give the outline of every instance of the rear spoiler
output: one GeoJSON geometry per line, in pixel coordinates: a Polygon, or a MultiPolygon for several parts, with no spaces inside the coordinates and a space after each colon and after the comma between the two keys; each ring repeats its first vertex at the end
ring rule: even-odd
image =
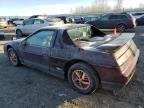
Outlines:
{"type": "Polygon", "coordinates": [[[99,46],[98,45],[98,49],[105,51],[111,53],[109,52],[113,53],[119,49],[124,46],[130,46],[128,45],[135,35],[135,33],[123,33],[118,35],[111,35],[116,37],[115,38],[99,46]]]}
{"type": "Polygon", "coordinates": [[[128,41],[133,39],[135,35],[135,33],[120,33],[122,34],[115,35],[113,35],[118,37],[113,40],[108,43],[110,44],[114,44],[123,45],[127,43],[128,41]]]}

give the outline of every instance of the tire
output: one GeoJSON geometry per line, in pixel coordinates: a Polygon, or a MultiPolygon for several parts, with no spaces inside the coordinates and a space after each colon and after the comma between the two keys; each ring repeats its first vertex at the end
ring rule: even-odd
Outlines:
{"type": "Polygon", "coordinates": [[[88,65],[84,63],[77,63],[73,65],[72,65],[69,70],[68,73],[68,80],[70,84],[71,84],[74,89],[83,94],[89,94],[95,92],[99,87],[99,82],[100,82],[98,77],[97,75],[92,68],[88,65]]]}
{"type": "Polygon", "coordinates": [[[126,30],[126,25],[124,24],[119,24],[116,28],[118,32],[125,32],[126,30]]]}
{"type": "Polygon", "coordinates": [[[13,48],[9,48],[8,51],[8,57],[10,61],[12,64],[12,65],[16,66],[20,66],[21,64],[21,63],[18,56],[16,52],[13,48]]]}
{"type": "Polygon", "coordinates": [[[23,35],[22,31],[18,29],[17,31],[16,29],[16,33],[18,37],[22,37],[23,35]]]}

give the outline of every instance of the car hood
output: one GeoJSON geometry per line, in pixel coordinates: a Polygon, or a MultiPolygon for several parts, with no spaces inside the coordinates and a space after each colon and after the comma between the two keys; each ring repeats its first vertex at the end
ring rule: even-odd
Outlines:
{"type": "Polygon", "coordinates": [[[80,41],[80,48],[87,50],[96,51],[102,51],[110,53],[112,52],[112,53],[116,51],[129,42],[133,38],[135,34],[133,33],[121,33],[123,34],[115,35],[108,35],[103,38],[103,40],[98,40],[91,42],[83,42],[81,43],[80,41]]]}
{"type": "Polygon", "coordinates": [[[6,44],[16,44],[21,42],[26,38],[20,38],[22,39],[10,40],[12,41],[7,41],[6,44]]]}

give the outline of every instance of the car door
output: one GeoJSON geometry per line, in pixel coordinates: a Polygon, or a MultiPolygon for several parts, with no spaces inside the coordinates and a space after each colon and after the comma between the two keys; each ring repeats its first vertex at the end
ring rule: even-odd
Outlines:
{"type": "Polygon", "coordinates": [[[108,27],[109,29],[113,29],[117,27],[118,23],[121,23],[121,20],[120,15],[111,15],[109,18],[109,22],[108,27]]]}
{"type": "Polygon", "coordinates": [[[94,25],[98,28],[103,29],[107,29],[109,22],[109,15],[105,15],[103,16],[97,20],[95,22],[94,20],[94,25]]]}
{"type": "Polygon", "coordinates": [[[33,30],[33,26],[34,20],[32,19],[28,19],[24,21],[21,29],[24,35],[25,34],[30,34],[34,32],[32,32],[33,30]]]}
{"type": "Polygon", "coordinates": [[[33,32],[34,32],[42,28],[43,27],[48,26],[48,25],[44,20],[40,19],[34,19],[33,32]]]}
{"type": "Polygon", "coordinates": [[[44,71],[48,72],[49,68],[49,60],[50,52],[50,48],[52,44],[52,42],[56,34],[56,31],[52,30],[41,30],[35,33],[31,36],[24,40],[21,45],[21,52],[20,50],[23,60],[24,64],[30,66],[37,68],[44,71]]]}

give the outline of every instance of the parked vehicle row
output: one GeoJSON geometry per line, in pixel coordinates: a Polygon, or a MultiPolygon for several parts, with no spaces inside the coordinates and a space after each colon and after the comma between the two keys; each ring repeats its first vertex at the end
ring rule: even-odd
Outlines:
{"type": "MultiPolygon", "coordinates": [[[[54,16],[38,15],[34,15],[25,20],[21,18],[11,18],[11,19],[7,21],[8,24],[12,24],[12,25],[16,26],[16,34],[20,37],[24,35],[28,35],[43,27],[48,26],[70,23],[83,24],[90,24],[100,29],[117,29],[117,31],[122,32],[126,31],[128,29],[135,29],[136,25],[143,25],[144,23],[144,18],[143,16],[139,18],[136,19],[135,17],[130,14],[126,13],[112,13],[110,14],[106,14],[95,16],[76,17],[60,16],[54,16]]],[[[0,26],[7,27],[6,21],[0,21],[0,26]]]]}
{"type": "Polygon", "coordinates": [[[128,29],[132,29],[136,27],[136,24],[135,19],[131,14],[123,13],[116,13],[112,14],[108,14],[104,15],[97,19],[93,21],[89,21],[85,23],[90,24],[100,29],[113,29],[115,28],[120,32],[126,31],[128,29]]]}
{"type": "Polygon", "coordinates": [[[120,24],[116,24],[110,23],[113,20],[117,21],[115,22],[118,23],[120,22],[117,22],[118,20],[122,23],[125,30],[128,29],[135,28],[136,25],[144,25],[144,13],[137,13],[133,14],[127,13],[113,13],[113,15],[111,14],[104,14],[96,16],[75,17],[70,17],[70,21],[67,22],[70,23],[68,22],[72,23],[81,24],[88,23],[92,22],[93,24],[94,25],[99,28],[104,29],[109,29],[113,28],[111,29],[118,28],[116,27],[120,24]],[[102,21],[100,19],[104,17],[107,17],[107,18],[102,19],[105,20],[107,20],[109,23],[109,24],[105,23],[105,21],[100,22],[102,21]],[[98,25],[96,24],[93,23],[98,23],[98,25]],[[110,17],[109,19],[108,16],[110,17]],[[126,27],[127,26],[129,27],[126,27]]]}
{"type": "Polygon", "coordinates": [[[125,13],[120,13],[104,14],[95,16],[75,17],[68,17],[66,18],[65,16],[65,23],[69,23],[84,24],[84,23],[87,24],[91,24],[101,29],[113,29],[115,28],[122,32],[127,30],[128,29],[135,29],[136,25],[144,25],[143,22],[144,22],[143,19],[144,14],[142,13],[137,13],[133,14],[127,13],[123,12],[125,13]]]}
{"type": "MultiPolygon", "coordinates": [[[[25,20],[18,18],[13,18],[9,20],[8,19],[8,24],[12,24],[16,26],[16,33],[18,36],[27,35],[28,35],[41,28],[46,26],[50,26],[53,25],[52,22],[58,23],[58,24],[63,22],[64,23],[74,23],[78,24],[79,23],[84,24],[82,23],[89,24],[90,24],[100,29],[117,29],[117,31],[122,32],[126,31],[128,29],[134,29],[136,27],[136,23],[138,25],[143,25],[143,17],[136,19],[130,14],[126,13],[115,13],[111,14],[105,14],[96,16],[80,17],[75,17],[57,16],[49,17],[45,15],[34,15],[25,20]],[[53,21],[44,21],[47,19],[54,19],[53,21]],[[55,19],[61,19],[61,21],[56,21],[55,19]],[[39,22],[38,22],[32,20],[37,20],[35,19],[39,20],[39,22]],[[49,24],[47,23],[49,22],[49,24]],[[30,21],[31,20],[33,21],[30,21]]],[[[2,24],[6,24],[4,25],[7,26],[6,22],[2,24]]]]}

